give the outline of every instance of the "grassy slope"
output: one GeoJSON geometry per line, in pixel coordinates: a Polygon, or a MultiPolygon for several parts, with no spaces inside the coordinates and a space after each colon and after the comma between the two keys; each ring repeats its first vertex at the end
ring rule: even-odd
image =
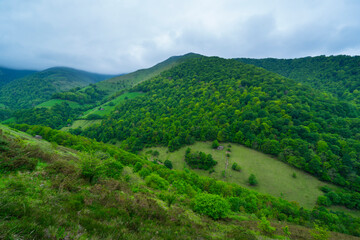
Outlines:
{"type": "Polygon", "coordinates": [[[142,95],[142,93],[136,92],[132,92],[130,93],[126,93],[121,95],[114,99],[96,107],[85,112],[84,113],[82,117],[82,118],[86,118],[89,114],[96,114],[102,116],[108,115],[109,114],[114,110],[116,105],[125,100],[126,96],[129,100],[130,99],[134,98],[140,95],[142,95]],[[111,102],[115,104],[112,106],[109,105],[111,102]],[[98,109],[102,108],[105,110],[100,110],[98,109]]]}
{"type": "MultiPolygon", "coordinates": [[[[220,151],[211,149],[211,143],[207,142],[198,142],[193,145],[189,146],[193,151],[200,151],[211,154],[218,163],[215,167],[215,172],[210,175],[208,171],[200,170],[194,170],[198,175],[210,176],[224,181],[233,182],[260,192],[269,194],[278,197],[282,197],[289,201],[296,201],[303,207],[312,208],[315,204],[318,196],[323,194],[318,188],[326,184],[320,181],[314,177],[302,171],[288,165],[276,159],[264,154],[237,144],[232,144],[228,167],[225,178],[222,177],[222,171],[225,170],[226,160],[226,151],[228,143],[224,143],[225,149],[220,151]],[[250,187],[247,182],[248,178],[251,173],[255,174],[259,183],[257,187],[250,187]],[[236,172],[231,169],[231,164],[237,162],[242,168],[241,172],[236,172]],[[292,174],[296,173],[297,177],[293,179],[292,174]]],[[[171,153],[164,147],[156,147],[150,149],[160,151],[159,159],[164,160],[168,159],[171,160],[175,169],[183,169],[186,165],[184,157],[187,147],[184,147],[177,151],[171,153]]],[[[145,154],[149,149],[145,149],[140,153],[145,154]]]]}
{"type": "Polygon", "coordinates": [[[75,129],[81,127],[83,129],[84,129],[94,124],[100,124],[102,120],[75,120],[70,127],[64,127],[60,130],[64,131],[68,131],[70,129],[75,129]]]}

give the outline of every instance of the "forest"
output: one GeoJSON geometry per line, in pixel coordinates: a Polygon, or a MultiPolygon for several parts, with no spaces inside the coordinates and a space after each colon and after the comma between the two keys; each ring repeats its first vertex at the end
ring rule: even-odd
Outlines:
{"type": "Polygon", "coordinates": [[[147,94],[118,105],[115,112],[101,124],[82,130],[81,134],[105,142],[115,139],[121,141],[124,149],[135,152],[147,146],[166,145],[171,152],[185,145],[190,145],[196,141],[214,141],[238,143],[278,157],[279,159],[316,176],[320,179],[331,182],[354,191],[360,191],[360,180],[359,149],[360,130],[359,109],[356,105],[338,99],[332,96],[278,75],[250,65],[243,64],[238,61],[204,57],[190,60],[163,73],[159,76],[136,86],[132,91],[141,91],[147,94]]]}

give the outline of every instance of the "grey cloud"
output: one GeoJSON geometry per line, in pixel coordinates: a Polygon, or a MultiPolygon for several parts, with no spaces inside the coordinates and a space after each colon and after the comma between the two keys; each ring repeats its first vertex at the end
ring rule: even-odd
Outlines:
{"type": "Polygon", "coordinates": [[[242,0],[192,0],[176,1],[154,0],[105,0],[101,1],[91,0],[34,0],[30,1],[12,0],[1,0],[0,5],[0,65],[11,67],[40,69],[55,66],[68,66],[96,72],[111,73],[129,72],[141,68],[148,67],[173,55],[195,52],[206,55],[217,55],[223,57],[298,57],[322,54],[339,54],[343,53],[355,55],[360,53],[360,21],[358,14],[360,7],[359,1],[353,0],[338,1],[334,0],[317,0],[295,1],[279,0],[275,1],[257,0],[252,1],[242,0]]]}

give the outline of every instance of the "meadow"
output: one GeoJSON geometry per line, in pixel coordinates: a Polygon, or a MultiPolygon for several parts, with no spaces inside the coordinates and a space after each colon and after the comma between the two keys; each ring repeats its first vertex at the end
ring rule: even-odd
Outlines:
{"type": "Polygon", "coordinates": [[[158,158],[164,162],[167,158],[172,162],[174,169],[182,169],[187,167],[184,158],[187,147],[190,147],[194,151],[201,151],[207,154],[211,154],[218,163],[214,168],[215,172],[211,173],[208,171],[194,169],[193,171],[200,175],[212,177],[224,181],[236,183],[242,186],[264,193],[283,198],[289,201],[293,201],[298,202],[302,207],[311,208],[315,206],[318,196],[323,195],[320,187],[326,185],[336,189],[337,187],[328,183],[322,182],[316,178],[305,172],[290,166],[271,156],[259,152],[241,145],[231,143],[229,162],[226,170],[226,156],[229,143],[220,143],[225,148],[222,150],[215,150],[211,148],[211,142],[197,142],[193,145],[184,147],[174,152],[169,152],[166,147],[159,147],[147,148],[140,153],[147,156],[149,160],[155,158],[149,154],[145,154],[150,150],[157,150],[159,154],[158,158]],[[249,186],[248,181],[250,174],[254,174],[258,181],[258,186],[249,186]],[[232,163],[237,163],[241,168],[240,173],[231,169],[232,163]],[[225,178],[223,172],[225,170],[225,178]]]}

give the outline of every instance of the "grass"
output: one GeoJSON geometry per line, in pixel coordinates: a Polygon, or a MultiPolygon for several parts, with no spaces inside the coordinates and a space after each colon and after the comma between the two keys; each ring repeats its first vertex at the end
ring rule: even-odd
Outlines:
{"type": "Polygon", "coordinates": [[[96,114],[100,116],[104,116],[109,114],[114,110],[116,105],[125,100],[127,100],[124,98],[131,99],[143,94],[144,93],[136,92],[131,92],[129,93],[125,93],[112,100],[105,103],[89,110],[85,112],[84,113],[82,117],[82,118],[86,118],[88,115],[92,114],[96,114]],[[113,103],[113,106],[111,106],[111,103],[113,103]],[[102,109],[104,110],[99,110],[102,109]]]}
{"type": "Polygon", "coordinates": [[[16,119],[15,117],[11,117],[11,118],[5,120],[0,123],[7,124],[14,123],[16,119]]]}
{"type": "Polygon", "coordinates": [[[72,125],[69,127],[64,127],[60,130],[65,131],[66,131],[70,129],[75,129],[81,127],[83,129],[84,129],[92,125],[96,124],[100,124],[102,120],[77,120],[75,121],[74,121],[72,125]]]}
{"type": "Polygon", "coordinates": [[[72,108],[77,108],[81,106],[80,104],[72,101],[59,99],[53,99],[49,100],[38,105],[35,107],[44,107],[48,108],[52,107],[57,104],[59,104],[63,102],[67,102],[70,106],[72,108]]]}
{"type": "MultiPolygon", "coordinates": [[[[217,179],[235,183],[248,188],[277,197],[281,197],[289,201],[295,201],[307,208],[311,208],[315,206],[318,196],[323,194],[319,187],[330,184],[322,182],[309,174],[288,165],[270,156],[245,147],[237,144],[231,144],[231,149],[229,161],[227,169],[225,170],[226,162],[226,154],[228,143],[222,143],[224,150],[212,150],[210,142],[198,142],[193,145],[189,146],[193,151],[201,151],[212,155],[218,163],[215,167],[215,172],[211,174],[207,171],[194,169],[194,172],[200,175],[213,177],[217,179]],[[249,187],[248,180],[250,174],[254,174],[259,182],[257,186],[249,187]],[[235,161],[241,168],[240,172],[232,171],[231,166],[235,161]],[[226,171],[225,172],[225,177],[222,176],[222,171],[226,171]],[[292,177],[294,172],[297,178],[292,177]]],[[[168,159],[172,161],[174,169],[183,169],[186,165],[184,158],[186,147],[172,153],[168,152],[166,147],[155,147],[150,149],[159,151],[159,159],[164,160],[168,159]]],[[[140,154],[145,154],[149,149],[145,149],[140,154]]],[[[331,185],[331,187],[336,189],[336,186],[331,185]]]]}

